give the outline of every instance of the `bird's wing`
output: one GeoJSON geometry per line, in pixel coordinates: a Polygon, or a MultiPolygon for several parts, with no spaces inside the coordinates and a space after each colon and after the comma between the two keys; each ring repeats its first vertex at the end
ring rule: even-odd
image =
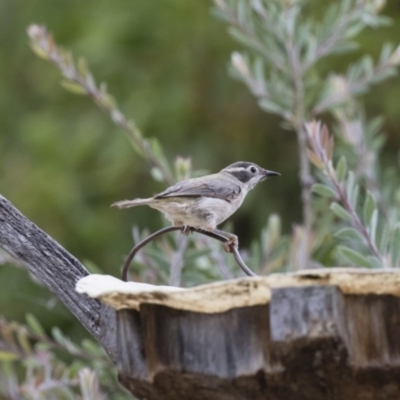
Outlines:
{"type": "Polygon", "coordinates": [[[171,197],[209,197],[218,198],[230,201],[236,199],[240,194],[241,190],[239,185],[235,181],[219,178],[215,181],[211,174],[210,176],[190,179],[177,183],[154,197],[157,199],[171,197]]]}

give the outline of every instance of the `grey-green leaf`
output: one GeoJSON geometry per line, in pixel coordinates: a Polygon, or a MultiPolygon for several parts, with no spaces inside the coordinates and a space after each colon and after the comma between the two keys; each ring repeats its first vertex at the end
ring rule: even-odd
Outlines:
{"type": "Polygon", "coordinates": [[[66,339],[59,327],[53,327],[52,330],[52,335],[55,341],[60,344],[62,345],[65,343],[66,339]]]}
{"type": "Polygon", "coordinates": [[[32,314],[28,313],[26,316],[26,321],[28,326],[34,334],[40,337],[45,337],[46,335],[44,330],[37,318],[32,314]]]}
{"type": "Polygon", "coordinates": [[[367,258],[358,252],[354,250],[344,246],[338,246],[338,250],[340,254],[341,254],[348,260],[352,263],[358,266],[361,266],[369,268],[371,267],[371,265],[367,258]]]}
{"type": "Polygon", "coordinates": [[[355,208],[357,207],[359,191],[360,189],[358,184],[356,184],[353,189],[353,190],[350,201],[351,201],[352,206],[355,208]]]}
{"type": "Polygon", "coordinates": [[[352,195],[355,182],[355,177],[353,172],[351,171],[349,171],[346,186],[346,190],[347,196],[350,200],[352,195]]]}
{"type": "Polygon", "coordinates": [[[376,240],[376,236],[378,221],[378,209],[374,209],[374,210],[371,217],[370,226],[370,234],[372,242],[375,244],[376,240]]]}
{"type": "Polygon", "coordinates": [[[360,232],[353,228],[347,227],[341,229],[333,235],[343,240],[354,240],[358,241],[362,243],[364,242],[364,238],[360,232]]]}
{"type": "Polygon", "coordinates": [[[367,258],[371,267],[377,269],[383,268],[382,262],[374,256],[368,256],[367,258]]]}
{"type": "Polygon", "coordinates": [[[394,230],[391,245],[391,259],[392,267],[397,267],[399,266],[400,256],[400,225],[397,225],[395,229],[394,230]]]}
{"type": "Polygon", "coordinates": [[[388,252],[386,251],[390,251],[389,242],[391,240],[393,232],[391,230],[388,224],[384,224],[380,238],[379,249],[380,253],[384,254],[388,252]]]}
{"type": "Polygon", "coordinates": [[[151,176],[152,176],[154,180],[161,182],[162,182],[164,177],[163,176],[162,172],[158,167],[154,167],[150,169],[151,176]]]}
{"type": "Polygon", "coordinates": [[[312,191],[317,194],[323,197],[331,198],[335,198],[336,196],[336,194],[334,190],[330,187],[326,185],[322,184],[314,184],[312,187],[312,191]]]}
{"type": "Polygon", "coordinates": [[[347,170],[347,161],[345,157],[343,155],[339,160],[336,166],[336,172],[337,178],[339,182],[343,180],[346,174],[347,170]]]}
{"type": "Polygon", "coordinates": [[[363,216],[365,225],[369,224],[373,213],[376,208],[376,202],[375,198],[371,192],[368,192],[364,203],[363,212],[363,216]]]}
{"type": "Polygon", "coordinates": [[[85,88],[82,86],[80,84],[65,80],[63,80],[62,82],[61,80],[61,85],[68,91],[73,93],[76,94],[82,95],[87,93],[85,88]]]}
{"type": "Polygon", "coordinates": [[[23,330],[22,330],[17,333],[17,338],[19,346],[20,346],[25,353],[26,354],[31,354],[32,352],[32,347],[30,342],[27,336],[27,332],[23,330]]]}
{"type": "Polygon", "coordinates": [[[338,203],[334,202],[332,204],[331,202],[330,208],[335,215],[342,219],[346,221],[351,221],[352,219],[351,215],[341,206],[338,203]]]}

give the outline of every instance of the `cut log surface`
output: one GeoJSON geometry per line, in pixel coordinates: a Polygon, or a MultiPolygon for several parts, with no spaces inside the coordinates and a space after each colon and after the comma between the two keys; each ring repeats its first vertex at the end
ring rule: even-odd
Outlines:
{"type": "Polygon", "coordinates": [[[189,289],[155,286],[132,282],[123,282],[110,276],[90,275],[83,278],[77,283],[77,291],[88,295],[116,309],[116,349],[120,379],[138,398],[160,400],[202,399],[275,400],[396,400],[400,399],[400,271],[334,268],[273,275],[268,277],[246,278],[204,285],[189,289]]]}

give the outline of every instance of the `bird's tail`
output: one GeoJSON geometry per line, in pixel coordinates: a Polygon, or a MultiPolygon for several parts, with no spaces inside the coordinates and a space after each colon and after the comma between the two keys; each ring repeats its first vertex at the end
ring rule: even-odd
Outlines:
{"type": "Polygon", "coordinates": [[[149,198],[145,199],[141,199],[127,200],[117,202],[112,204],[112,207],[124,208],[128,208],[137,206],[142,205],[146,205],[150,203],[153,199],[154,198],[149,198]]]}

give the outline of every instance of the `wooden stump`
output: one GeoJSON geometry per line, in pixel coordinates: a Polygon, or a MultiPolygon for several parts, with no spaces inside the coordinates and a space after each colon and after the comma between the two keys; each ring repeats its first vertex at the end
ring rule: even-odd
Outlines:
{"type": "Polygon", "coordinates": [[[196,399],[219,400],[259,400],[263,399],[296,400],[387,400],[400,398],[400,271],[394,270],[375,271],[358,269],[323,269],[291,274],[279,274],[261,278],[247,278],[184,289],[123,282],[108,276],[90,275],[80,280],[77,285],[78,292],[87,294],[116,309],[116,358],[121,382],[141,399],[168,400],[196,399]]]}

